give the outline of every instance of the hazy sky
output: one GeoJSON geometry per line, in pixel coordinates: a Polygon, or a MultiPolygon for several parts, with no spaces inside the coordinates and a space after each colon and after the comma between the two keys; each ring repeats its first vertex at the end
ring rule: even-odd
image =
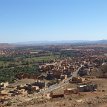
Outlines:
{"type": "Polygon", "coordinates": [[[0,0],[0,42],[11,42],[38,41],[51,40],[49,41],[60,40],[92,40],[107,39],[107,0],[0,0]]]}

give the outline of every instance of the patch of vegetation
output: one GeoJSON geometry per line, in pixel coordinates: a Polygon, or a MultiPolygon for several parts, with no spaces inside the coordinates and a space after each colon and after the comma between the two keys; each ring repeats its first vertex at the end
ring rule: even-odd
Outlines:
{"type": "Polygon", "coordinates": [[[14,82],[15,78],[16,80],[15,75],[21,73],[25,73],[32,74],[39,75],[39,68],[36,64],[35,66],[23,66],[19,67],[9,68],[0,69],[0,82],[5,82],[6,81],[10,82],[14,82]]]}
{"type": "MultiPolygon", "coordinates": [[[[16,81],[15,75],[22,73],[31,74],[31,75],[35,74],[33,75],[38,75],[40,74],[39,69],[39,64],[42,63],[42,64],[45,63],[52,62],[59,57],[58,56],[58,55],[53,54],[50,52],[42,52],[38,54],[27,54],[29,53],[23,54],[22,53],[20,54],[14,54],[7,56],[8,55],[4,56],[0,56],[0,82],[4,82],[6,81],[10,82],[14,82],[15,79],[16,81]]],[[[16,52],[17,53],[17,49],[16,52]]],[[[18,51],[19,53],[19,50],[18,51]]]]}
{"type": "Polygon", "coordinates": [[[68,50],[62,50],[60,53],[60,57],[78,57],[82,56],[82,53],[78,52],[80,51],[68,50]]]}

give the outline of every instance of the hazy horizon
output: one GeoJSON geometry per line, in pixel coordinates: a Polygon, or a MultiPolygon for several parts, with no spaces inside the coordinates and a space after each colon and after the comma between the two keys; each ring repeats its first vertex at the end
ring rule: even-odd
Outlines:
{"type": "Polygon", "coordinates": [[[15,43],[19,42],[40,41],[61,41],[82,40],[86,40],[90,41],[95,40],[107,40],[107,13],[106,15],[107,9],[107,5],[106,7],[107,1],[105,0],[16,0],[18,1],[12,0],[1,0],[0,3],[0,31],[0,43],[15,43]]]}
{"type": "Polygon", "coordinates": [[[1,45],[2,43],[5,44],[50,44],[57,43],[55,44],[60,43],[97,43],[102,42],[103,44],[103,42],[107,43],[107,40],[105,39],[101,39],[103,40],[55,40],[57,41],[53,40],[54,41],[50,40],[36,41],[29,41],[15,42],[0,42],[1,45]]]}

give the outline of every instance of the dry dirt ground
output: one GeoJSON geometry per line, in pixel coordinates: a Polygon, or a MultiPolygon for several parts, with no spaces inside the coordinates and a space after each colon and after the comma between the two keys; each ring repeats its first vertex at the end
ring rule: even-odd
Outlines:
{"type": "MultiPolygon", "coordinates": [[[[35,99],[34,99],[30,101],[23,101],[27,98],[25,97],[23,97],[23,100],[21,97],[17,97],[17,99],[20,99],[18,100],[22,102],[19,102],[11,106],[12,107],[107,107],[107,79],[91,79],[92,82],[97,84],[98,86],[98,90],[94,92],[83,92],[78,94],[74,94],[66,95],[65,98],[60,98],[52,99],[48,100],[43,98],[44,99],[36,99],[36,97],[36,95],[31,95],[30,98],[33,97],[35,98],[35,99]]],[[[76,84],[68,84],[67,86],[60,89],[54,91],[54,93],[63,93],[64,88],[75,88],[76,86],[76,84]]]]}
{"type": "Polygon", "coordinates": [[[29,84],[35,82],[35,80],[33,79],[23,79],[19,80],[15,81],[17,82],[10,84],[14,86],[21,85],[29,84]]]}

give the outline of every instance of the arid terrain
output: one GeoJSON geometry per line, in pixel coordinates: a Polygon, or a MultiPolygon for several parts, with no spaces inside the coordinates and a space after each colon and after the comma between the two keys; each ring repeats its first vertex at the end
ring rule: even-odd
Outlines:
{"type": "MultiPolygon", "coordinates": [[[[90,80],[91,81],[94,83],[98,84],[98,88],[97,91],[93,92],[83,92],[76,94],[71,94],[67,95],[63,98],[57,98],[48,100],[46,99],[42,99],[41,97],[41,100],[35,99],[33,99],[33,100],[22,103],[21,103],[17,106],[22,107],[37,107],[35,106],[40,107],[107,107],[107,81],[106,79],[98,79],[95,78],[90,80]]],[[[63,89],[56,90],[55,91],[54,93],[60,93],[64,92],[62,91],[64,88],[68,87],[70,88],[72,87],[73,88],[77,86],[74,84],[68,84],[64,87],[63,88],[63,89]]],[[[12,106],[12,107],[16,107],[14,106],[16,105],[12,106]]],[[[21,99],[20,100],[21,102],[21,99]]]]}
{"type": "Polygon", "coordinates": [[[48,46],[35,46],[23,47],[19,47],[8,49],[1,49],[0,52],[0,106],[3,107],[8,107],[6,106],[15,107],[36,107],[34,106],[41,107],[101,107],[106,106],[107,102],[107,48],[103,45],[81,45],[83,46],[77,45],[78,46],[72,45],[74,46],[66,45],[50,45],[48,46]]]}

